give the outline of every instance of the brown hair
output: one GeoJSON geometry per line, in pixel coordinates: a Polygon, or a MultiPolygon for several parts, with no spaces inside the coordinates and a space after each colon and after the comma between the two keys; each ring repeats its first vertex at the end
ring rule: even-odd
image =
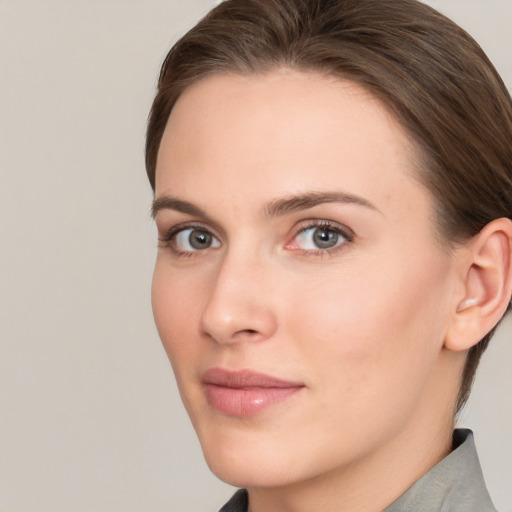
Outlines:
{"type": "MultiPolygon", "coordinates": [[[[216,73],[263,73],[281,67],[320,72],[357,82],[382,100],[390,109],[416,142],[421,158],[420,179],[431,191],[436,201],[437,219],[440,234],[450,243],[462,242],[475,235],[489,222],[500,217],[512,218],[512,100],[501,78],[478,44],[460,27],[433,9],[416,0],[225,0],[176,43],[164,61],[149,119],[146,148],[146,168],[153,190],[159,145],[172,108],[184,89],[201,78],[216,73]]],[[[479,360],[493,334],[494,329],[469,351],[464,370],[457,405],[458,411],[468,398],[479,360]]]]}

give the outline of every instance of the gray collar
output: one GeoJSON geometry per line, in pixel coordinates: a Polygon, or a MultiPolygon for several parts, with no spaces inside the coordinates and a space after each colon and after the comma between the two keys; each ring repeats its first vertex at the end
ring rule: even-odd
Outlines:
{"type": "Polygon", "coordinates": [[[434,512],[496,512],[485,485],[473,438],[473,433],[467,429],[459,429],[454,431],[453,440],[453,451],[420,479],[392,504],[383,511],[385,512],[434,512]]]}

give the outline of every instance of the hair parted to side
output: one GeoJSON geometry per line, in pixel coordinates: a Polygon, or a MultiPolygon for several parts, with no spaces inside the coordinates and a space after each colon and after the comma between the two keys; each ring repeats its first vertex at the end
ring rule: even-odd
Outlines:
{"type": "MultiPolygon", "coordinates": [[[[305,71],[314,71],[356,82],[384,102],[416,143],[420,159],[419,178],[434,195],[439,233],[448,244],[462,242],[477,234],[488,222],[501,217],[512,218],[512,99],[497,71],[479,46],[464,30],[435,10],[416,0],[224,0],[173,46],[163,63],[156,96],[149,117],[146,147],[146,167],[151,186],[155,189],[155,175],[159,145],[172,108],[183,91],[202,78],[215,73],[263,73],[284,67],[305,71]]],[[[456,407],[458,412],[468,398],[478,363],[493,334],[494,328],[468,354],[456,407]]]]}

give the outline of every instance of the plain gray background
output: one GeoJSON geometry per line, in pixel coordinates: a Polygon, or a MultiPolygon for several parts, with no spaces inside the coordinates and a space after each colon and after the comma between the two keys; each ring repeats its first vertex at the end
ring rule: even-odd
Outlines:
{"type": "MultiPolygon", "coordinates": [[[[216,510],[233,491],[210,475],[177,394],[171,372],[151,319],[150,282],[157,238],[148,213],[152,197],[144,174],[143,155],[145,124],[161,62],[172,42],[217,2],[213,0],[0,0],[0,510],[4,512],[203,512],[216,510]]],[[[473,395],[460,423],[474,429],[488,484],[500,512],[512,512],[512,371],[512,323],[507,320],[484,358],[473,395]]],[[[452,17],[473,34],[493,60],[510,88],[512,84],[512,0],[433,0],[429,2],[452,17]]]]}

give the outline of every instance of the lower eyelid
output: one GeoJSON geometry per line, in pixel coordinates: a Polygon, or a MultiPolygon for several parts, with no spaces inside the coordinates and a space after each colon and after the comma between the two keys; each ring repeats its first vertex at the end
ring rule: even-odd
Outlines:
{"type": "Polygon", "coordinates": [[[221,243],[218,237],[214,235],[210,229],[200,224],[187,224],[183,225],[180,225],[169,228],[165,233],[159,236],[159,247],[169,249],[177,257],[190,257],[199,256],[203,253],[210,253],[209,249],[216,249],[220,247],[221,243]],[[212,242],[210,246],[200,249],[183,249],[179,248],[178,237],[188,231],[193,231],[195,230],[202,231],[209,234],[212,238],[212,242]]]}
{"type": "MultiPolygon", "coordinates": [[[[298,229],[290,240],[286,245],[288,247],[294,243],[299,236],[309,230],[318,229],[322,229],[333,232],[337,234],[344,239],[339,243],[335,246],[331,248],[321,249],[320,248],[314,249],[306,249],[305,251],[312,252],[316,250],[321,251],[332,251],[348,242],[352,242],[354,235],[348,228],[343,229],[342,227],[336,224],[329,222],[321,222],[313,223],[303,226],[298,229]]],[[[297,250],[302,250],[301,248],[297,248],[297,250]]]]}
{"type": "MultiPolygon", "coordinates": [[[[311,256],[333,254],[342,248],[349,242],[353,242],[354,236],[351,230],[330,222],[320,222],[314,223],[300,227],[289,241],[285,244],[285,248],[291,249],[311,256]],[[336,233],[343,238],[337,245],[329,248],[302,249],[301,247],[291,247],[299,235],[310,229],[324,229],[336,233]]],[[[163,230],[158,236],[159,247],[171,249],[177,255],[199,255],[200,253],[207,252],[207,249],[216,249],[221,246],[221,242],[217,236],[206,226],[194,223],[195,224],[184,224],[172,227],[167,230],[163,230]],[[213,239],[212,245],[204,249],[188,250],[183,250],[179,249],[175,246],[176,238],[181,232],[195,229],[205,231],[211,235],[213,239]]]]}

